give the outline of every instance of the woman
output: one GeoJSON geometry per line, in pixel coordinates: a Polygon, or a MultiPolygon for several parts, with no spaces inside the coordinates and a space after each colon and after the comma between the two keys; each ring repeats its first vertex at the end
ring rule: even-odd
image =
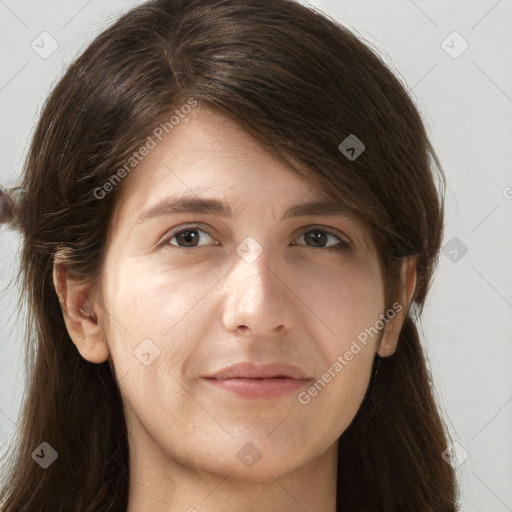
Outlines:
{"type": "Polygon", "coordinates": [[[414,317],[421,313],[437,260],[442,237],[444,176],[418,112],[402,85],[376,54],[336,21],[290,0],[153,0],[133,9],[98,36],[68,70],[48,98],[34,135],[20,187],[1,191],[0,216],[24,235],[20,274],[30,317],[29,373],[31,377],[18,440],[0,495],[4,511],[287,511],[455,511],[457,488],[453,469],[441,456],[451,441],[436,404],[414,317]]]}

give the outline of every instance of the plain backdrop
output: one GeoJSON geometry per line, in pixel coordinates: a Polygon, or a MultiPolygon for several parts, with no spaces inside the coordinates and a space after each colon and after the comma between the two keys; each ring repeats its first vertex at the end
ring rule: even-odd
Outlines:
{"type": "MultiPolygon", "coordinates": [[[[450,448],[461,487],[462,511],[512,511],[512,428],[512,371],[512,234],[512,4],[511,0],[453,1],[402,0],[374,1],[317,0],[308,3],[346,25],[377,50],[406,85],[422,115],[448,180],[446,200],[446,233],[438,270],[424,312],[421,333],[440,406],[456,445],[450,448]]],[[[142,2],[130,0],[48,1],[0,0],[0,134],[1,140],[0,181],[4,186],[16,185],[38,116],[48,93],[73,59],[84,50],[91,40],[124,11],[142,2]],[[33,41],[39,41],[45,31],[59,44],[50,56],[42,56],[32,48],[33,41]]],[[[0,231],[0,443],[9,443],[17,423],[22,398],[24,373],[22,363],[23,319],[14,316],[15,291],[8,287],[18,260],[19,236],[9,231],[0,231]]]]}

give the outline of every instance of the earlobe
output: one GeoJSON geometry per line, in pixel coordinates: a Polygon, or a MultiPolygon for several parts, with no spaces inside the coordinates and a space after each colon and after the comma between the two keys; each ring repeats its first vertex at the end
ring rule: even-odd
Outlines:
{"type": "Polygon", "coordinates": [[[400,300],[396,302],[397,306],[395,312],[394,317],[390,318],[383,331],[377,352],[380,357],[389,357],[396,351],[400,332],[409,311],[409,308],[415,292],[417,280],[417,256],[412,256],[405,259],[402,268],[400,296],[400,300]]]}
{"type": "Polygon", "coordinates": [[[58,296],[67,330],[73,342],[84,359],[94,363],[103,363],[109,358],[109,351],[98,317],[91,304],[91,287],[70,277],[65,263],[56,261],[53,268],[53,280],[55,289],[58,296]]]}

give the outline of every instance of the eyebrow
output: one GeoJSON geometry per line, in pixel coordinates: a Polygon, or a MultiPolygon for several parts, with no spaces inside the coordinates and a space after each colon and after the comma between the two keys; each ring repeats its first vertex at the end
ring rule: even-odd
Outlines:
{"type": "MultiPolygon", "coordinates": [[[[214,214],[221,217],[232,218],[238,211],[234,211],[226,201],[213,198],[203,198],[196,195],[184,195],[177,197],[168,197],[155,205],[143,211],[139,217],[137,223],[140,223],[152,218],[179,213],[199,213],[214,214]]],[[[285,211],[281,220],[302,216],[331,216],[352,217],[350,210],[347,206],[336,202],[323,200],[314,200],[306,202],[299,203],[289,206],[285,211]]]]}

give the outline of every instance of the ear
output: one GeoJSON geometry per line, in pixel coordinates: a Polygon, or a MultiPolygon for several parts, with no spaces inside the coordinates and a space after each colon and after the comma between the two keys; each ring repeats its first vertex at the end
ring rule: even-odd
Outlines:
{"type": "Polygon", "coordinates": [[[97,316],[92,307],[91,287],[70,276],[66,264],[56,259],[53,268],[53,281],[60,302],[63,315],[68,332],[73,342],[84,359],[94,363],[102,363],[108,359],[109,355],[108,346],[105,339],[97,316]]]}
{"type": "Polygon", "coordinates": [[[384,328],[377,352],[380,357],[387,357],[393,354],[396,350],[400,331],[407,316],[412,298],[416,287],[417,277],[417,256],[404,257],[401,274],[401,283],[399,293],[399,300],[396,301],[397,307],[392,309],[396,312],[394,317],[389,316],[388,322],[384,328]]]}

